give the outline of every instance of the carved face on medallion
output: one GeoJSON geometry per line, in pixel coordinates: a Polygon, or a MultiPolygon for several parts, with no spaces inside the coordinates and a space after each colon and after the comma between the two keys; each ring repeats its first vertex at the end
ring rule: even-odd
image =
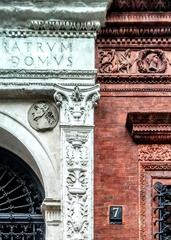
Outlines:
{"type": "Polygon", "coordinates": [[[165,56],[165,53],[161,50],[156,50],[146,49],[141,51],[140,51],[137,63],[138,69],[140,73],[163,73],[166,71],[167,67],[167,60],[165,56]]]}
{"type": "Polygon", "coordinates": [[[59,119],[59,114],[57,108],[52,104],[45,102],[38,102],[40,103],[33,104],[29,110],[28,115],[28,120],[32,128],[33,128],[38,131],[44,131],[53,129],[57,124],[59,119]]]}

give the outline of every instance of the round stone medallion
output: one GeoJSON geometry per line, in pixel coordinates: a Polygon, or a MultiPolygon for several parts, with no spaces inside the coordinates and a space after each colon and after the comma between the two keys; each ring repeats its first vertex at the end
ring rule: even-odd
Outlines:
{"type": "Polygon", "coordinates": [[[53,129],[57,124],[59,119],[59,113],[57,109],[53,104],[46,102],[39,102],[34,104],[30,107],[30,108],[28,112],[28,120],[31,127],[38,131],[45,131],[53,129]]]}

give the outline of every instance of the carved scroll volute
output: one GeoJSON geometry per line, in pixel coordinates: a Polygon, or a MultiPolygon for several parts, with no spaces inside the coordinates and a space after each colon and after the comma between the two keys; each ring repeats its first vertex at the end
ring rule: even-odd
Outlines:
{"type": "Polygon", "coordinates": [[[91,114],[97,104],[98,101],[100,97],[99,91],[101,86],[97,85],[96,86],[89,88],[85,89],[79,88],[81,87],[76,86],[72,89],[70,89],[57,85],[57,90],[54,95],[54,99],[55,101],[57,106],[61,108],[60,115],[60,120],[61,124],[72,125],[93,125],[94,117],[93,119],[93,114],[91,114]]]}

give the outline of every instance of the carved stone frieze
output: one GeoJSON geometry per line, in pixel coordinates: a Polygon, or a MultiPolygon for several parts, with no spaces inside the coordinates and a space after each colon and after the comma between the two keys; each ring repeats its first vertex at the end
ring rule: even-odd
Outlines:
{"type": "Polygon", "coordinates": [[[171,67],[170,64],[170,56],[169,52],[165,52],[161,50],[157,49],[146,49],[138,51],[132,51],[128,49],[124,51],[120,51],[113,49],[101,49],[100,47],[99,52],[99,75],[104,74],[129,74],[129,75],[136,74],[145,74],[168,73],[171,67]],[[167,72],[167,68],[168,66],[168,70],[167,72]]]}
{"type": "Polygon", "coordinates": [[[124,52],[118,52],[113,49],[111,50],[104,50],[99,52],[100,61],[99,72],[102,73],[129,73],[130,69],[132,65],[131,60],[131,53],[130,49],[128,49],[124,52]]]}
{"type": "Polygon", "coordinates": [[[171,161],[171,145],[167,144],[166,145],[158,144],[153,144],[149,145],[139,145],[138,148],[138,157],[139,161],[171,161]]]}
{"type": "Polygon", "coordinates": [[[92,114],[91,113],[96,105],[100,97],[99,92],[99,85],[90,88],[84,89],[79,88],[81,87],[75,86],[74,89],[70,89],[60,86],[57,87],[57,91],[54,95],[55,103],[56,101],[57,106],[61,107],[61,116],[60,114],[62,124],[79,124],[83,125],[87,124],[89,125],[93,124],[92,114]]]}

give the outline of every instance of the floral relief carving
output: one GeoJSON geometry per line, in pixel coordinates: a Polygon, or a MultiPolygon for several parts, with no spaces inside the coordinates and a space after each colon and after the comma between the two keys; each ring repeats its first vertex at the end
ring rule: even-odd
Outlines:
{"type": "Polygon", "coordinates": [[[152,144],[150,145],[138,145],[139,162],[140,161],[171,161],[171,145],[167,144],[168,145],[156,144],[152,144]]]}
{"type": "Polygon", "coordinates": [[[99,56],[100,54],[100,66],[99,68],[101,73],[129,73],[130,69],[132,65],[131,58],[131,51],[132,50],[128,49],[124,52],[118,52],[113,49],[111,50],[106,50],[100,51],[99,56]]]}
{"type": "Polygon", "coordinates": [[[62,183],[63,191],[63,220],[64,224],[63,239],[68,240],[81,240],[92,239],[93,233],[93,213],[92,211],[93,207],[92,203],[93,185],[92,179],[93,171],[92,167],[93,161],[93,137],[94,115],[94,108],[98,101],[100,96],[99,94],[100,86],[98,85],[92,87],[86,88],[77,85],[69,88],[58,85],[56,85],[56,91],[54,95],[55,104],[60,108],[60,119],[62,146],[62,156],[63,179],[62,183]]]}
{"type": "Polygon", "coordinates": [[[89,224],[90,210],[88,196],[89,185],[89,181],[88,176],[89,176],[88,155],[88,133],[84,132],[72,131],[66,133],[66,159],[64,169],[65,167],[65,172],[64,176],[65,180],[65,202],[66,206],[65,210],[66,218],[65,216],[66,232],[66,239],[77,240],[81,240],[88,239],[88,233],[90,225],[89,224]]]}
{"type": "Polygon", "coordinates": [[[170,68],[171,63],[170,62],[170,56],[169,52],[165,52],[159,49],[144,49],[139,51],[135,50],[126,49],[125,51],[120,51],[110,48],[112,49],[101,49],[100,47],[99,52],[99,75],[102,74],[130,74],[128,75],[135,74],[154,74],[158,73],[159,74],[166,73],[170,68]]]}
{"type": "MultiPolygon", "coordinates": [[[[68,89],[61,86],[59,86],[54,96],[55,101],[57,105],[57,106],[61,107],[61,122],[68,123],[78,124],[82,124],[84,125],[88,119],[90,113],[96,105],[100,97],[99,90],[99,85],[97,85],[93,87],[88,89],[82,89],[78,86],[75,86],[74,89],[68,89]]],[[[89,118],[89,123],[93,120],[89,118]]]]}

